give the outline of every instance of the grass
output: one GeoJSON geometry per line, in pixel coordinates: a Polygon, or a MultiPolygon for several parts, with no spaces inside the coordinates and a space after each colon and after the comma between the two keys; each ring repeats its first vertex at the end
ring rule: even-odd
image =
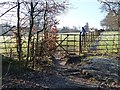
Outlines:
{"type": "MultiPolygon", "coordinates": [[[[68,50],[71,50],[73,51],[75,50],[78,51],[78,53],[75,52],[76,54],[79,54],[79,49],[80,47],[79,47],[80,41],[79,38],[80,38],[80,34],[78,33],[77,34],[74,34],[74,33],[70,34],[67,39],[64,38],[67,37],[67,34],[62,34],[62,35],[61,34],[58,34],[59,39],[58,40],[60,40],[59,43],[63,40],[65,39],[65,41],[62,42],[61,44],[67,50],[68,49],[68,50]],[[74,40],[76,41],[74,42],[74,40]],[[76,46],[74,47],[74,45],[76,46]],[[67,41],[69,41],[67,42],[67,41]],[[68,45],[68,46],[67,45],[68,45]]],[[[94,35],[96,34],[93,32],[92,33],[87,33],[87,35],[85,37],[81,36],[81,40],[82,41],[81,44],[82,44],[82,50],[84,50],[84,53],[86,51],[87,52],[90,49],[90,47],[92,45],[92,43],[96,37],[96,36],[93,37],[90,37],[91,36],[91,34],[93,34],[94,33],[94,35]],[[84,41],[84,38],[85,38],[85,43],[83,42],[84,41]],[[92,40],[91,39],[92,38],[92,40]],[[84,45],[85,44],[85,45],[84,45]]]]}
{"type": "Polygon", "coordinates": [[[2,76],[4,79],[4,76],[8,75],[13,74],[17,75],[21,73],[22,74],[25,72],[34,71],[32,69],[28,68],[27,69],[24,65],[25,62],[18,63],[20,62],[16,60],[5,56],[1,56],[2,58],[2,76]],[[20,63],[20,67],[19,69],[19,65],[20,63]]]}
{"type": "MultiPolygon", "coordinates": [[[[0,54],[5,54],[3,53],[9,54],[11,49],[13,53],[17,51],[15,45],[15,43],[16,39],[11,36],[3,36],[5,37],[1,36],[0,37],[0,54]],[[4,42],[5,42],[5,43],[4,44],[4,42]]],[[[27,49],[25,48],[23,48],[23,53],[26,53],[27,49]]],[[[27,47],[27,44],[25,43],[22,44],[23,47],[27,47]]],[[[22,39],[26,41],[28,40],[22,39]]]]}
{"type": "Polygon", "coordinates": [[[110,31],[108,32],[104,32],[100,34],[107,35],[111,35],[109,36],[102,36],[102,39],[99,43],[98,49],[101,49],[101,52],[105,53],[105,52],[109,53],[114,52],[118,52],[118,35],[115,35],[119,33],[115,31],[116,32],[110,31]]]}
{"type": "MultiPolygon", "coordinates": [[[[118,44],[119,44],[118,41],[118,35],[115,35],[119,33],[117,31],[111,31],[107,32],[100,33],[103,34],[102,39],[103,40],[99,41],[99,46],[97,46],[97,49],[101,49],[103,50],[99,50],[98,53],[113,52],[117,52],[117,48],[119,47],[118,44]],[[110,36],[103,36],[105,35],[112,35],[110,36]],[[106,41],[109,40],[111,41],[106,41]]],[[[61,34],[58,34],[58,40],[57,38],[59,45],[61,42],[61,44],[62,45],[64,49],[72,50],[73,51],[74,49],[78,51],[79,51],[79,33],[77,34],[73,34],[69,35],[68,38],[64,39],[68,36],[67,35],[68,34],[62,34],[62,37],[61,34]],[[62,44],[61,41],[65,39],[65,41],[63,41],[62,44]],[[75,38],[75,40],[77,41],[73,42],[75,38]],[[76,45],[75,47],[73,46],[76,45]],[[69,46],[66,46],[67,45],[69,46]]],[[[0,53],[2,53],[2,54],[6,52],[10,53],[10,49],[12,49],[12,52],[16,52],[16,48],[12,48],[15,47],[14,43],[9,43],[11,42],[15,42],[15,39],[12,38],[12,36],[4,36],[6,37],[0,36],[0,41],[3,42],[4,42],[5,39],[6,42],[10,42],[8,43],[0,43],[0,53]],[[5,48],[7,49],[2,49],[5,48]]],[[[91,41],[91,36],[90,38],[91,33],[87,33],[87,37],[86,35],[87,40],[85,44],[86,44],[85,47],[83,42],[82,44],[82,50],[86,51],[90,49],[90,47],[95,43],[93,42],[96,37],[96,41],[99,37],[94,36],[93,39],[93,41],[91,41]]],[[[23,48],[23,54],[27,55],[26,54],[27,50],[26,48],[23,48]]],[[[24,42],[22,46],[24,47],[27,47],[27,44],[25,43],[24,42]]],[[[22,39],[26,42],[27,42],[27,37],[26,39],[22,39]]],[[[59,46],[58,49],[61,49],[59,46]]],[[[81,37],[82,39],[84,38],[82,37],[81,37]]]]}

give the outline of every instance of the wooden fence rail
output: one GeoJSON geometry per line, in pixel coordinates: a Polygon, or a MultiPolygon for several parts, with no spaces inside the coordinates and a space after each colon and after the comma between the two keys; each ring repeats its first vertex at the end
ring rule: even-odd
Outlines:
{"type": "MultiPolygon", "coordinates": [[[[70,53],[74,53],[80,55],[82,53],[90,53],[94,52],[94,51],[99,53],[104,52],[102,53],[107,52],[109,53],[118,52],[120,48],[120,43],[118,42],[120,42],[118,38],[119,35],[120,37],[120,34],[117,33],[113,34],[114,33],[108,34],[104,34],[104,32],[99,33],[97,32],[89,32],[85,34],[87,35],[83,36],[82,36],[81,32],[79,33],[57,33],[57,39],[56,43],[57,49],[55,49],[59,52],[64,52],[70,54],[70,53]]],[[[1,39],[0,42],[0,54],[9,54],[11,51],[12,49],[12,52],[16,52],[16,47],[14,47],[15,41],[11,39],[10,41],[11,36],[10,35],[10,39],[9,36],[8,37],[4,37],[5,38],[3,39],[8,38],[9,40],[6,39],[4,42],[4,40],[0,38],[1,39]]],[[[24,52],[26,52],[26,42],[24,42],[24,44],[22,48],[23,48],[24,52]]],[[[42,34],[41,38],[41,40],[43,36],[42,34]]],[[[0,36],[2,37],[4,36],[0,36]]]]}

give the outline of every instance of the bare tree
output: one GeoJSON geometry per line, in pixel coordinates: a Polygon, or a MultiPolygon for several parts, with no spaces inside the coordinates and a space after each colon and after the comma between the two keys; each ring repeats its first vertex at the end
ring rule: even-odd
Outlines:
{"type": "Polygon", "coordinates": [[[33,27],[36,23],[38,26],[39,27],[41,27],[41,30],[37,31],[37,35],[38,37],[38,33],[42,31],[44,32],[44,36],[48,35],[46,33],[46,31],[50,29],[49,27],[53,24],[54,21],[54,24],[57,24],[57,21],[55,20],[55,16],[60,14],[61,13],[65,11],[67,3],[66,5],[66,2],[60,2],[56,0],[47,1],[41,0],[42,1],[31,2],[31,4],[29,5],[29,3],[25,3],[28,9],[28,12],[32,13],[30,15],[30,21],[31,19],[30,24],[30,28],[28,42],[27,52],[26,65],[27,67],[29,60],[29,50],[30,52],[29,47],[30,49],[29,45],[31,41],[31,35],[32,37],[31,32],[33,27]],[[31,7],[31,9],[29,9],[29,7],[30,5],[31,7]],[[37,22],[35,21],[40,20],[37,22]]]}
{"type": "MultiPolygon", "coordinates": [[[[22,51],[21,40],[21,36],[20,23],[19,24],[20,20],[20,5],[19,0],[17,0],[18,5],[17,14],[17,19],[18,17],[17,24],[17,38],[18,42],[17,49],[18,55],[19,63],[21,63],[21,61],[22,53],[21,55],[22,51]]],[[[19,65],[20,65],[21,64],[19,64],[19,65]]]]}
{"type": "Polygon", "coordinates": [[[21,28],[24,27],[27,29],[29,28],[29,30],[25,31],[28,33],[27,48],[26,67],[28,65],[30,54],[30,46],[31,40],[33,35],[37,33],[37,34],[42,31],[46,31],[50,29],[50,28],[53,24],[57,24],[59,22],[56,20],[56,16],[61,14],[65,12],[67,9],[69,4],[67,3],[70,3],[66,0],[60,0],[62,1],[56,0],[37,0],[33,2],[32,0],[31,1],[25,0],[18,0],[18,2],[6,2],[0,3],[0,7],[4,7],[5,5],[8,6],[8,7],[4,13],[3,11],[0,15],[0,19],[1,19],[5,16],[9,14],[9,15],[11,14],[10,18],[12,16],[13,16],[17,18],[19,18],[15,21],[15,19],[11,18],[11,20],[6,22],[10,22],[14,21],[13,23],[16,23],[17,21],[17,27],[18,39],[19,45],[18,43],[19,50],[17,50],[19,54],[19,60],[20,62],[21,60],[20,56],[21,57],[22,57],[20,52],[22,51],[21,38],[21,28]],[[33,26],[36,26],[38,31],[33,33],[32,28],[33,30],[33,26]],[[17,11],[17,15],[16,17],[16,13],[17,11]],[[11,13],[12,11],[12,15],[11,13]]]}
{"type": "Polygon", "coordinates": [[[114,12],[110,11],[112,12],[107,13],[106,17],[101,21],[101,26],[106,27],[106,29],[114,30],[118,30],[118,18],[115,14],[114,16],[114,12]]]}
{"type": "Polygon", "coordinates": [[[111,0],[113,1],[107,0],[98,0],[102,5],[101,9],[104,11],[105,10],[107,12],[112,12],[110,11],[115,12],[113,13],[117,16],[118,20],[118,26],[120,30],[120,1],[118,0],[113,0],[115,1],[111,0]]]}
{"type": "Polygon", "coordinates": [[[31,33],[33,28],[34,22],[33,15],[34,11],[33,2],[31,0],[31,5],[30,18],[30,28],[29,33],[28,40],[27,53],[26,64],[26,68],[28,64],[29,53],[30,49],[31,37],[31,33]]]}
{"type": "Polygon", "coordinates": [[[111,11],[113,11],[117,16],[118,12],[118,11],[120,7],[120,1],[118,0],[97,0],[102,4],[101,8],[104,12],[104,10],[108,12],[111,11]]]}
{"type": "MultiPolygon", "coordinates": [[[[3,2],[3,3],[0,3],[1,7],[4,7],[4,6],[9,6],[9,8],[7,10],[0,15],[0,18],[4,17],[7,13],[10,13],[14,11],[13,9],[18,9],[16,11],[17,14],[16,14],[17,16],[16,17],[17,17],[17,21],[16,22],[17,22],[17,32],[16,33],[17,33],[16,38],[17,40],[16,41],[17,41],[18,45],[17,45],[17,53],[18,53],[18,58],[20,63],[21,62],[21,57],[22,57],[21,51],[22,52],[22,46],[21,46],[21,30],[20,30],[20,5],[21,3],[19,2],[19,0],[17,0],[17,2],[3,2]],[[14,5],[12,6],[12,5],[14,5]]],[[[9,31],[12,31],[12,29],[11,29],[6,32],[7,34],[9,31]]],[[[7,21],[7,23],[12,21],[7,21]]],[[[5,9],[3,8],[3,10],[5,9]]],[[[10,16],[11,17],[12,15],[10,16]]],[[[16,27],[14,26],[14,27],[16,27]]],[[[13,28],[13,27],[12,27],[13,28]]],[[[5,33],[4,34],[5,34],[5,33]]]]}

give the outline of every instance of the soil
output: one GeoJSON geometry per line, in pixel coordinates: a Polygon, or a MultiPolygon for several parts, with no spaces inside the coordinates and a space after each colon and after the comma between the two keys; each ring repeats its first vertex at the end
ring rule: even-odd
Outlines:
{"type": "MultiPolygon", "coordinates": [[[[55,89],[61,89],[65,88],[72,89],[83,89],[83,90],[87,89],[87,90],[92,88],[99,89],[106,89],[110,90],[120,89],[120,81],[119,83],[120,78],[119,74],[120,66],[117,59],[112,59],[108,58],[98,57],[94,56],[96,57],[82,59],[81,61],[74,64],[70,63],[66,64],[68,65],[63,65],[59,64],[63,61],[54,60],[54,64],[50,67],[50,69],[45,72],[41,72],[32,70],[25,70],[21,72],[17,73],[19,72],[14,68],[14,70],[7,73],[9,74],[5,75],[5,73],[3,73],[2,80],[2,89],[11,88],[20,88],[24,89],[29,88],[29,89],[34,88],[44,89],[45,88],[49,88],[50,90],[55,89]]],[[[5,71],[5,67],[3,65],[3,67],[5,71]]]]}

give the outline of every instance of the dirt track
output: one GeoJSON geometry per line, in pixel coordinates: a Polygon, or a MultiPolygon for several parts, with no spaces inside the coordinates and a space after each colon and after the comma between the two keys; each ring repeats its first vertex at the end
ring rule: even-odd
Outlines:
{"type": "Polygon", "coordinates": [[[64,65],[64,66],[59,64],[58,62],[57,66],[55,63],[52,67],[48,72],[44,73],[33,71],[26,72],[18,74],[17,73],[15,70],[14,73],[10,74],[10,73],[6,76],[3,77],[3,83],[2,87],[5,88],[60,88],[58,89],[63,88],[90,88],[88,89],[95,88],[108,88],[106,89],[115,88],[120,88],[120,83],[117,81],[120,80],[120,75],[119,77],[118,71],[120,67],[120,66],[117,61],[118,60],[113,60],[106,58],[108,59],[102,58],[96,58],[96,57],[94,58],[85,60],[80,63],[72,65],[64,65]]]}

